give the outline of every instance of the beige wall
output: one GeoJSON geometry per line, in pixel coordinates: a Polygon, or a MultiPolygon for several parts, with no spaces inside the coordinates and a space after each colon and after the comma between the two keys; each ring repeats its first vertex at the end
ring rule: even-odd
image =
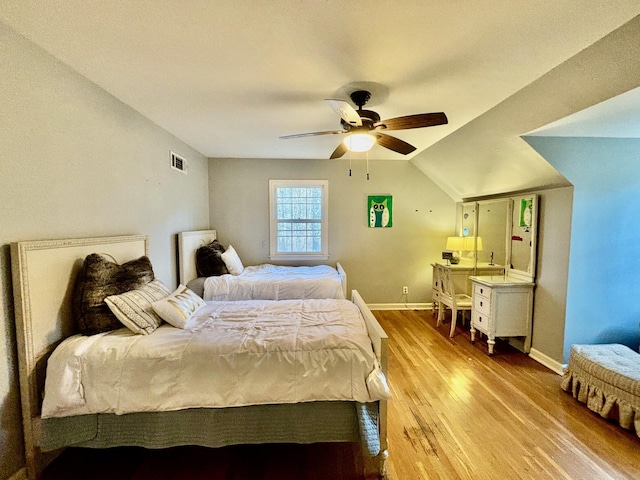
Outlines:
{"type": "Polygon", "coordinates": [[[540,205],[538,243],[538,250],[534,304],[532,347],[558,362],[563,364],[563,350],[565,331],[565,319],[567,303],[567,287],[571,234],[573,199],[573,186],[539,191],[540,205]]]}
{"type": "Polygon", "coordinates": [[[402,286],[409,286],[408,303],[431,302],[431,270],[430,263],[440,258],[445,245],[445,238],[454,233],[456,208],[454,201],[408,161],[382,161],[370,162],[370,180],[366,180],[365,160],[353,161],[353,176],[348,176],[348,160],[275,160],[209,159],[210,221],[212,228],[217,228],[221,243],[234,245],[245,265],[268,263],[269,241],[268,179],[329,179],[329,237],[330,263],[341,262],[347,271],[349,289],[358,289],[368,303],[403,303],[402,286]],[[393,228],[367,228],[367,195],[386,194],[393,196],[393,228]]]}
{"type": "Polygon", "coordinates": [[[178,231],[208,227],[207,160],[202,156],[32,44],[0,24],[0,63],[3,67],[0,79],[0,155],[0,268],[1,310],[0,364],[0,479],[7,479],[24,465],[9,252],[9,242],[50,238],[69,238],[140,233],[150,235],[150,255],[157,277],[171,286],[176,284],[175,235],[178,231]],[[169,168],[170,149],[188,158],[188,176],[169,168]]]}
{"type": "MultiPolygon", "coordinates": [[[[347,270],[350,288],[357,288],[369,304],[404,302],[401,292],[402,285],[409,286],[409,303],[431,302],[431,272],[430,263],[441,258],[447,236],[453,234],[456,228],[456,203],[410,163],[400,161],[370,162],[371,179],[366,181],[364,162],[353,162],[353,177],[348,177],[348,161],[209,159],[210,225],[217,230],[223,244],[233,244],[246,265],[269,262],[268,179],[329,179],[330,262],[340,261],[347,270]],[[366,226],[366,198],[368,194],[392,194],[394,207],[394,226],[390,229],[371,229],[366,226]]],[[[564,333],[573,186],[533,191],[540,197],[537,270],[533,325],[533,348],[561,364],[564,333]]]]}

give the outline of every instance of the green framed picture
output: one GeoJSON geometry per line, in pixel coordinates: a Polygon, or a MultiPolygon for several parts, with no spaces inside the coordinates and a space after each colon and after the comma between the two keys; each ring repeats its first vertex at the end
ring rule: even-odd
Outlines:
{"type": "Polygon", "coordinates": [[[387,228],[392,227],[393,221],[393,212],[392,195],[370,195],[368,198],[368,224],[370,228],[387,228]]]}

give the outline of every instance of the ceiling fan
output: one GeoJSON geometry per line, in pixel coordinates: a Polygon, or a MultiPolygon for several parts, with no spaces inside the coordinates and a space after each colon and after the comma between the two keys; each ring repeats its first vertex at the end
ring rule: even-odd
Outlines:
{"type": "Polygon", "coordinates": [[[340,158],[348,151],[367,151],[376,143],[381,146],[401,154],[406,155],[416,150],[415,146],[397,138],[381,132],[385,130],[398,130],[420,128],[447,124],[448,120],[444,112],[415,114],[380,121],[380,117],[376,112],[369,110],[364,110],[363,107],[371,97],[370,91],[358,90],[351,93],[350,98],[359,109],[355,109],[347,102],[342,100],[330,99],[325,100],[329,107],[341,117],[342,129],[281,136],[280,139],[288,139],[331,134],[350,134],[338,146],[331,155],[330,159],[340,158]]]}

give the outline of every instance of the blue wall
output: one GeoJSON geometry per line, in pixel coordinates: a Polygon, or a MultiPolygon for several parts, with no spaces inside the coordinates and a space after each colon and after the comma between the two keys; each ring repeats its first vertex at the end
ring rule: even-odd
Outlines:
{"type": "Polygon", "coordinates": [[[640,139],[549,137],[528,136],[524,139],[574,185],[574,193],[564,345],[564,362],[568,361],[571,344],[622,343],[638,351],[640,339],[640,139]]]}

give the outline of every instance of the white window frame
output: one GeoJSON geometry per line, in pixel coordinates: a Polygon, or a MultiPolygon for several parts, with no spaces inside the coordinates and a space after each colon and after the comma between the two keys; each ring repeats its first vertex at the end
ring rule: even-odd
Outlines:
{"type": "Polygon", "coordinates": [[[328,180],[269,180],[269,200],[270,222],[270,259],[277,260],[325,260],[329,258],[328,251],[328,180]],[[278,188],[321,188],[322,196],[321,241],[321,251],[316,253],[312,252],[277,252],[278,237],[277,199],[276,192],[278,188]]]}

